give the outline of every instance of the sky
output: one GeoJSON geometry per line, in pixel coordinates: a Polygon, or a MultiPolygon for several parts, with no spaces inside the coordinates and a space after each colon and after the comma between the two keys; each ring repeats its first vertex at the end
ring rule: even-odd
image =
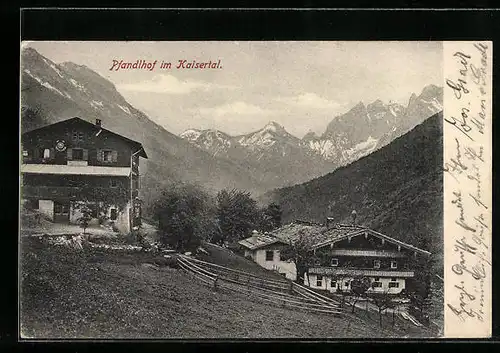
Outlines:
{"type": "Polygon", "coordinates": [[[380,98],[384,103],[397,102],[406,106],[412,93],[419,94],[426,85],[434,84],[442,87],[442,42],[344,42],[322,41],[294,42],[247,42],[243,41],[217,42],[30,42],[25,44],[56,63],[69,61],[89,67],[112,82],[130,104],[146,113],[149,117],[172,133],[179,134],[188,129],[217,129],[233,135],[244,134],[260,129],[271,120],[277,122],[299,138],[311,130],[321,135],[331,120],[360,102],[368,104],[380,98]],[[157,61],[154,69],[127,69],[111,70],[114,60],[133,63],[138,60],[157,61]],[[202,62],[222,62],[219,69],[176,69],[179,60],[202,62]],[[171,69],[160,69],[161,61],[172,63],[171,69]]]}

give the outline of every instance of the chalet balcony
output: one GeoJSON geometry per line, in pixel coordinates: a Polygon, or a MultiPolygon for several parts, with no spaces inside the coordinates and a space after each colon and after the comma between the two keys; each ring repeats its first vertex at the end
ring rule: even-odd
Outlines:
{"type": "Polygon", "coordinates": [[[371,269],[354,269],[346,268],[324,267],[314,267],[309,269],[309,274],[331,275],[333,276],[337,275],[342,276],[350,275],[355,276],[380,277],[390,277],[409,278],[414,277],[414,271],[383,270],[371,269]]]}
{"type": "Polygon", "coordinates": [[[405,254],[397,251],[382,250],[378,250],[350,249],[333,249],[328,252],[333,256],[342,256],[365,257],[389,258],[405,258],[406,256],[405,254]]]}
{"type": "Polygon", "coordinates": [[[131,173],[131,168],[129,167],[96,166],[92,165],[83,165],[51,164],[21,164],[20,170],[21,174],[65,175],[81,175],[104,176],[120,176],[129,177],[131,173]]]}
{"type": "MultiPolygon", "coordinates": [[[[110,188],[100,187],[87,188],[77,187],[46,186],[21,186],[21,198],[46,199],[58,199],[77,200],[82,199],[83,193],[92,193],[95,195],[103,195],[110,192],[110,188]]],[[[123,190],[120,194],[121,198],[125,198],[130,197],[127,191],[123,190]]],[[[93,195],[84,195],[91,198],[93,195]]]]}

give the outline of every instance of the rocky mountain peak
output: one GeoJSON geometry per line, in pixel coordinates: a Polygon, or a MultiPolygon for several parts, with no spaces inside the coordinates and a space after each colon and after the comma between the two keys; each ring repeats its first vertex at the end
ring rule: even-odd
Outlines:
{"type": "Polygon", "coordinates": [[[385,107],[385,105],[382,100],[378,99],[373,102],[369,104],[368,103],[368,107],[373,107],[371,108],[380,107],[385,107]]]}
{"type": "Polygon", "coordinates": [[[195,140],[201,135],[202,131],[197,129],[189,129],[187,130],[186,130],[179,135],[182,139],[183,138],[190,140],[190,141],[195,140]]]}
{"type": "Polygon", "coordinates": [[[439,87],[433,84],[426,86],[422,91],[421,96],[432,96],[438,94],[439,94],[443,91],[442,87],[439,87]]]}
{"type": "Polygon", "coordinates": [[[280,133],[286,133],[286,131],[284,127],[278,123],[274,121],[270,121],[265,125],[261,131],[265,132],[280,133]]]}
{"type": "Polygon", "coordinates": [[[310,131],[306,133],[302,139],[304,142],[313,141],[319,138],[319,137],[314,131],[310,131]]]}
{"type": "Polygon", "coordinates": [[[355,105],[350,111],[356,111],[365,110],[366,108],[365,104],[361,101],[355,105]]]}
{"type": "Polygon", "coordinates": [[[38,57],[42,58],[42,55],[41,55],[34,49],[30,47],[26,47],[22,49],[21,55],[27,57],[38,57]]]}
{"type": "Polygon", "coordinates": [[[410,105],[414,103],[417,99],[417,95],[414,93],[412,93],[409,100],[409,104],[407,105],[410,105]]]}

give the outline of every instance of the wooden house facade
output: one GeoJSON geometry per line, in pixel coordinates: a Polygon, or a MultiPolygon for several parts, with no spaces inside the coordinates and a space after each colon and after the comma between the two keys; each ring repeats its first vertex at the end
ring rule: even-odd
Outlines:
{"type": "Polygon", "coordinates": [[[311,248],[315,259],[315,264],[308,269],[305,281],[308,286],[333,292],[351,292],[352,281],[356,279],[363,279],[370,283],[368,292],[395,294],[400,294],[406,287],[408,280],[415,277],[415,268],[416,260],[420,257],[429,257],[430,253],[370,229],[366,228],[357,230],[347,230],[331,239],[316,244],[311,248]]]}
{"type": "Polygon", "coordinates": [[[299,278],[306,285],[312,288],[334,292],[351,292],[353,280],[361,280],[369,285],[367,292],[377,293],[400,294],[407,286],[409,280],[415,277],[416,263],[421,258],[428,258],[431,254],[427,251],[416,247],[360,225],[332,224],[323,225],[306,222],[293,222],[278,229],[264,236],[254,236],[240,241],[240,245],[245,247],[246,254],[263,267],[271,269],[282,266],[281,272],[289,272],[294,274],[293,279],[298,277],[297,270],[294,262],[279,257],[279,253],[286,247],[300,241],[307,250],[309,261],[304,278],[299,278]]]}
{"type": "Polygon", "coordinates": [[[96,219],[103,217],[109,219],[121,233],[129,233],[132,228],[141,225],[141,202],[139,196],[140,181],[139,164],[140,157],[147,158],[147,154],[140,143],[103,128],[99,119],[93,124],[76,117],[21,134],[21,142],[22,160],[20,169],[21,179],[21,199],[31,207],[38,210],[54,222],[75,223],[81,216],[81,205],[85,204],[92,209],[92,217],[96,219]]]}

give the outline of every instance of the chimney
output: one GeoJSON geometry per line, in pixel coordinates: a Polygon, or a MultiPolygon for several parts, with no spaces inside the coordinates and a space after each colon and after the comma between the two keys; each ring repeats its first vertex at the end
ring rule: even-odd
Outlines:
{"type": "Polygon", "coordinates": [[[352,222],[352,224],[356,224],[356,221],[357,213],[354,209],[351,214],[352,222]]]}
{"type": "Polygon", "coordinates": [[[326,221],[325,224],[328,230],[330,228],[334,225],[334,219],[331,217],[326,217],[326,221]]]}
{"type": "Polygon", "coordinates": [[[95,124],[97,127],[101,127],[101,119],[98,119],[98,117],[95,121],[95,124]]]}
{"type": "Polygon", "coordinates": [[[251,237],[253,241],[256,241],[258,237],[258,232],[257,230],[253,230],[252,232],[252,236],[251,237]]]}

